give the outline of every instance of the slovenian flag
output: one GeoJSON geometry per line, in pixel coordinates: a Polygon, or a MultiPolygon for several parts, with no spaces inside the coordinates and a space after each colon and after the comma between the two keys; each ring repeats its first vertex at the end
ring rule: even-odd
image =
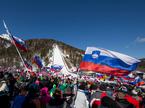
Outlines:
{"type": "Polygon", "coordinates": [[[134,58],[127,55],[112,51],[104,49],[102,49],[94,47],[87,47],[85,54],[82,61],[80,65],[80,70],[91,71],[102,73],[114,75],[119,76],[121,76],[129,74],[129,72],[135,70],[137,67],[138,62],[140,62],[139,60],[134,58]]]}
{"type": "Polygon", "coordinates": [[[145,82],[138,76],[133,80],[135,81],[131,82],[132,85],[141,86],[141,85],[145,85],[145,82]]]}
{"type": "Polygon", "coordinates": [[[12,36],[13,41],[16,46],[22,50],[26,52],[27,51],[27,47],[25,43],[26,42],[21,39],[15,36],[12,36]]]}
{"type": "Polygon", "coordinates": [[[41,58],[37,55],[35,55],[33,59],[33,63],[35,63],[38,67],[39,68],[41,69],[43,66],[41,58]]]}
{"type": "Polygon", "coordinates": [[[58,72],[60,72],[63,67],[63,66],[55,64],[51,66],[51,71],[58,72]]]}

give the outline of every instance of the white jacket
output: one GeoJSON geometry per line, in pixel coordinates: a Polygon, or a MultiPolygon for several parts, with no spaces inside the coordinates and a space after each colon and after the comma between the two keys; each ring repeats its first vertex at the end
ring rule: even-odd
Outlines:
{"type": "Polygon", "coordinates": [[[0,92],[5,91],[3,92],[7,91],[5,92],[9,91],[8,87],[5,81],[1,81],[0,83],[2,83],[2,86],[0,88],[0,92]]]}
{"type": "Polygon", "coordinates": [[[85,94],[83,90],[78,89],[77,94],[77,96],[75,102],[75,108],[89,108],[89,103],[85,94]]]}

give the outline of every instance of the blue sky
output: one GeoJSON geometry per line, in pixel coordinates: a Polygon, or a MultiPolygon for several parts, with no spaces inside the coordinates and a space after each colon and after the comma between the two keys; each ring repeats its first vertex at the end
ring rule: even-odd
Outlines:
{"type": "Polygon", "coordinates": [[[87,46],[91,46],[100,47],[120,52],[135,57],[140,58],[145,57],[145,0],[1,0],[0,11],[0,34],[5,33],[4,26],[3,28],[2,20],[4,19],[10,29],[12,34],[22,38],[22,39],[41,38],[50,38],[62,41],[75,47],[80,48],[85,50],[87,46]]]}

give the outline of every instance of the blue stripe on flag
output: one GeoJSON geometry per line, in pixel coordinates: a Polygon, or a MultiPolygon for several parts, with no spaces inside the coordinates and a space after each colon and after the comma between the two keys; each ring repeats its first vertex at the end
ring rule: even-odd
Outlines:
{"type": "Polygon", "coordinates": [[[124,62],[120,59],[116,58],[111,58],[113,57],[99,55],[97,58],[93,58],[92,55],[93,54],[85,54],[85,55],[83,59],[84,62],[91,62],[95,64],[100,64],[109,66],[114,68],[118,68],[123,70],[132,71],[136,69],[138,63],[135,63],[131,65],[129,65],[124,62]]]}

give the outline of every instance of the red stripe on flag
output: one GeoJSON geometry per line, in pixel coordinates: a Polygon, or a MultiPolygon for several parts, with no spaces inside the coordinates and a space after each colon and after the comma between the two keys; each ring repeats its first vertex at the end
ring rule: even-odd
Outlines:
{"type": "Polygon", "coordinates": [[[27,52],[27,48],[26,47],[15,42],[15,45],[22,50],[26,52],[27,52]]]}
{"type": "Polygon", "coordinates": [[[27,47],[26,46],[25,41],[24,41],[21,39],[17,37],[12,36],[13,40],[13,45],[14,43],[17,47],[26,52],[27,51],[27,47]]]}
{"type": "Polygon", "coordinates": [[[80,70],[90,71],[99,72],[105,74],[109,74],[117,76],[123,76],[129,74],[129,71],[123,70],[117,69],[119,68],[114,68],[104,65],[99,64],[95,64],[91,62],[81,62],[80,66],[80,70]]]}

